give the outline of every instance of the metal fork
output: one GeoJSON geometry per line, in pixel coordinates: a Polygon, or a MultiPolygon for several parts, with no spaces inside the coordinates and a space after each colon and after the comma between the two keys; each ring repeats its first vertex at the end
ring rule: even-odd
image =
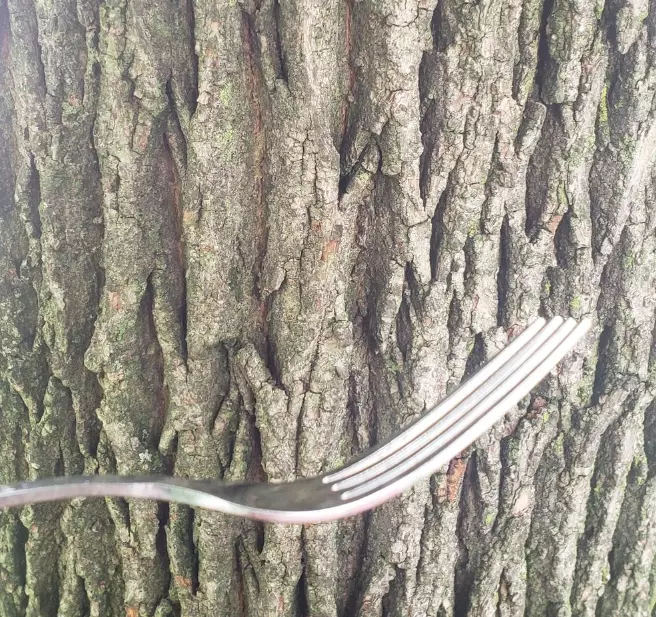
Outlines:
{"type": "Polygon", "coordinates": [[[537,319],[503,350],[435,407],[393,438],[372,449],[337,471],[313,478],[284,483],[253,483],[229,484],[211,480],[198,480],[157,476],[86,476],[49,478],[0,487],[0,508],[57,500],[93,496],[152,499],[175,502],[269,522],[307,524],[339,519],[366,511],[391,499],[437,471],[489,429],[537,385],[576,344],[590,327],[590,322],[555,317],[547,322],[541,318],[537,319]]]}

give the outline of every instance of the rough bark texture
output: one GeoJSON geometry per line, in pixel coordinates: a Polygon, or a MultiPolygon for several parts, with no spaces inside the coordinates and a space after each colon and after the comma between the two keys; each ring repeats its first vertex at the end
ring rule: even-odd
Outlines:
{"type": "Polygon", "coordinates": [[[654,327],[656,296],[656,4],[643,0],[356,0],[0,0],[0,483],[55,474],[161,472],[201,478],[284,480],[328,470],[418,416],[537,314],[590,315],[595,327],[583,346],[492,432],[426,483],[369,515],[325,526],[265,526],[200,510],[141,501],[85,500],[0,512],[0,616],[73,616],[352,617],[568,617],[651,616],[656,598],[656,339],[654,327]]]}

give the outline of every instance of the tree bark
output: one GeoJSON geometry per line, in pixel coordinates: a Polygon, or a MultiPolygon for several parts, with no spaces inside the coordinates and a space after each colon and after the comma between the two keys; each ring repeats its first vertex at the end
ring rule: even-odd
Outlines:
{"type": "Polygon", "coordinates": [[[58,474],[155,472],[200,478],[288,480],[329,470],[419,416],[536,315],[590,316],[595,326],[583,345],[502,423],[430,480],[365,516],[325,525],[293,526],[264,525],[177,505],[94,498],[0,512],[0,616],[350,617],[568,617],[653,616],[656,599],[656,207],[656,4],[640,0],[336,0],[0,0],[0,484],[58,474]]]}

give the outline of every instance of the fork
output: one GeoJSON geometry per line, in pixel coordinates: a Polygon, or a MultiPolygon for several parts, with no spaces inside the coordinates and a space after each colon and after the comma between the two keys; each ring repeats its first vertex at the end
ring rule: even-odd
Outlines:
{"type": "Polygon", "coordinates": [[[395,436],[361,455],[339,470],[312,478],[283,483],[224,483],[214,480],[199,480],[158,476],[138,476],[128,477],[107,475],[55,477],[0,487],[0,508],[82,497],[106,497],[139,498],[176,502],[267,522],[306,524],[323,522],[356,515],[388,501],[439,470],[454,457],[472,444],[508,412],[538,384],[576,344],[591,326],[590,321],[554,317],[548,321],[538,318],[498,354],[436,406],[395,436]]]}

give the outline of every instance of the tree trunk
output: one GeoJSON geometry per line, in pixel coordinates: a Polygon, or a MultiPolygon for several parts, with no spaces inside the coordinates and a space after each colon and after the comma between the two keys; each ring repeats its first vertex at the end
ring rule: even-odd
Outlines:
{"type": "Polygon", "coordinates": [[[332,617],[596,617],[653,615],[656,585],[656,231],[656,3],[641,0],[422,0],[0,0],[0,484],[57,474],[154,472],[201,478],[288,480],[329,470],[421,414],[537,314],[590,315],[595,327],[580,349],[497,427],[430,480],[365,516],[326,525],[294,526],[263,525],[188,507],[141,501],[86,499],[0,512],[0,616],[91,616],[332,617]]]}

